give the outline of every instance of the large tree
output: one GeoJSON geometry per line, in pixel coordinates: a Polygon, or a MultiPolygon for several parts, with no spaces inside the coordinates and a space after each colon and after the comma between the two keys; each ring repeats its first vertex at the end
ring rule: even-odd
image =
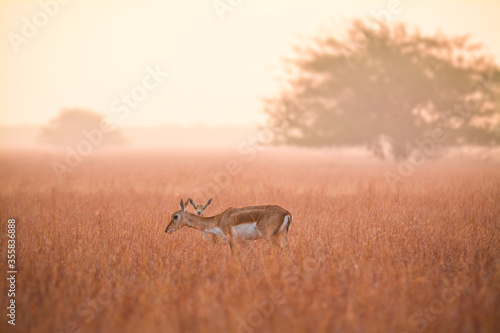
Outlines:
{"type": "Polygon", "coordinates": [[[415,148],[415,141],[424,139],[437,129],[446,134],[446,145],[470,144],[475,145],[492,145],[500,143],[500,117],[498,95],[498,87],[492,82],[500,82],[500,70],[493,60],[485,54],[481,45],[471,43],[467,36],[449,37],[442,34],[431,36],[422,35],[418,30],[411,31],[401,24],[391,26],[377,21],[364,22],[357,20],[350,25],[345,38],[340,39],[329,33],[303,40],[295,46],[295,57],[287,60],[285,65],[288,75],[283,89],[278,95],[264,100],[264,111],[269,115],[269,126],[274,131],[276,143],[312,146],[337,145],[363,145],[379,156],[384,156],[384,145],[389,146],[392,155],[399,159],[408,157],[415,148]]]}

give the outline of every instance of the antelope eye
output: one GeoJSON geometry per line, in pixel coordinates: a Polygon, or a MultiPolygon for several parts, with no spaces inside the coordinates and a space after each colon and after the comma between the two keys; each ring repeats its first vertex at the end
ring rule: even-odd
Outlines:
{"type": "Polygon", "coordinates": [[[180,220],[179,219],[179,215],[177,214],[176,213],[173,217],[174,221],[180,220]]]}

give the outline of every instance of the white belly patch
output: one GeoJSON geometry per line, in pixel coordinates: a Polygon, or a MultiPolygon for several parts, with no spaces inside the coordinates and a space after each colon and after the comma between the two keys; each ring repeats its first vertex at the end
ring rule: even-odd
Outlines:
{"type": "Polygon", "coordinates": [[[261,237],[259,230],[257,228],[257,222],[252,222],[254,223],[246,223],[237,225],[232,227],[232,233],[236,238],[248,240],[253,240],[257,239],[261,237]]]}
{"type": "Polygon", "coordinates": [[[204,232],[202,232],[202,234],[207,233],[211,233],[216,235],[224,239],[226,239],[226,237],[225,235],[220,228],[216,227],[212,227],[214,228],[204,230],[204,232]]]}

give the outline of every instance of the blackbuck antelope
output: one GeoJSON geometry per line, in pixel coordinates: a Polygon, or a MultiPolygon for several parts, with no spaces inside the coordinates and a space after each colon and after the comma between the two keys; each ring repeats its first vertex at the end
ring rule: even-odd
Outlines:
{"type": "MultiPolygon", "coordinates": [[[[192,205],[195,210],[197,215],[202,216],[204,216],[205,211],[207,207],[212,203],[213,198],[209,199],[207,203],[205,205],[201,204],[195,204],[193,200],[190,198],[188,198],[189,203],[192,205]]],[[[218,236],[214,234],[211,234],[212,238],[212,243],[217,243],[217,240],[218,236]]],[[[205,240],[207,236],[207,232],[201,230],[202,238],[205,240]]]]}
{"type": "Polygon", "coordinates": [[[287,236],[292,220],[292,216],[290,212],[276,205],[267,205],[251,206],[239,208],[229,208],[220,214],[210,217],[200,216],[186,211],[187,204],[181,198],[180,205],[181,209],[172,214],[171,220],[166,228],[165,232],[171,234],[186,226],[202,231],[214,234],[228,241],[232,252],[234,243],[240,240],[255,240],[261,238],[265,239],[284,249],[286,246],[287,236]]]}
{"type": "Polygon", "coordinates": [[[188,200],[196,211],[197,215],[202,216],[204,216],[204,213],[206,209],[211,203],[213,199],[212,198],[208,200],[208,201],[205,205],[201,204],[199,204],[195,205],[193,200],[190,197],[188,200]]]}

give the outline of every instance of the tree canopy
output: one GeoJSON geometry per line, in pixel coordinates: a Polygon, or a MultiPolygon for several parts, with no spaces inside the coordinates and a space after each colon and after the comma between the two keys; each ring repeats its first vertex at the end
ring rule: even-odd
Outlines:
{"type": "Polygon", "coordinates": [[[446,134],[446,145],[494,145],[500,143],[500,117],[498,93],[499,69],[492,59],[485,54],[482,45],[472,43],[468,36],[448,37],[440,33],[430,36],[422,35],[418,30],[410,31],[404,24],[390,25],[377,21],[364,21],[354,20],[350,26],[344,39],[337,38],[331,33],[305,39],[294,46],[295,57],[286,61],[285,65],[288,75],[285,88],[276,96],[264,99],[264,110],[269,117],[269,127],[275,133],[275,143],[310,146],[345,145],[365,146],[380,157],[385,156],[383,146],[389,144],[391,154],[398,159],[408,157],[415,148],[414,141],[430,136],[434,129],[438,128],[446,134]]]}
{"type": "Polygon", "coordinates": [[[39,139],[40,142],[50,144],[55,146],[64,147],[69,146],[74,147],[83,140],[89,140],[94,142],[97,149],[105,146],[118,145],[123,145],[126,141],[118,129],[112,129],[108,131],[101,131],[107,120],[102,115],[85,110],[77,109],[68,109],[62,111],[57,118],[53,119],[47,126],[43,127],[39,139]]]}

